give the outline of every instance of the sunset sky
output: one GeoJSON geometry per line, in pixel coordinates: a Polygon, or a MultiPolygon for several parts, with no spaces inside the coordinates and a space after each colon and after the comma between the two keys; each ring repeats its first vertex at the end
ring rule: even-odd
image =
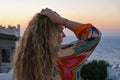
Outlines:
{"type": "MultiPolygon", "coordinates": [[[[77,21],[83,23],[91,23],[103,32],[103,35],[118,35],[119,32],[120,34],[120,0],[0,0],[0,25],[6,26],[9,25],[15,26],[18,24],[22,25],[21,26],[21,34],[23,34],[25,29],[26,28],[28,23],[35,14],[41,11],[41,9],[45,8],[49,8],[52,9],[57,12],[62,16],[71,20],[77,21]]],[[[65,30],[66,33],[71,33],[67,30],[65,30]]]]}

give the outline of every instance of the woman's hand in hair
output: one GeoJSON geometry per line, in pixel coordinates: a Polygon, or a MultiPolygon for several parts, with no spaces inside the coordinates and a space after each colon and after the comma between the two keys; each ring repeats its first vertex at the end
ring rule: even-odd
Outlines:
{"type": "Polygon", "coordinates": [[[46,8],[47,9],[42,9],[42,12],[41,10],[40,15],[44,15],[49,17],[54,23],[59,24],[64,26],[72,31],[74,31],[74,29],[78,26],[82,24],[83,23],[81,23],[74,21],[69,20],[62,17],[54,11],[50,9],[46,8]]]}
{"type": "Polygon", "coordinates": [[[42,15],[48,16],[52,21],[53,22],[57,24],[64,25],[65,18],[62,18],[59,14],[54,11],[50,9],[46,8],[47,9],[41,9],[43,10],[39,13],[42,15]]]}

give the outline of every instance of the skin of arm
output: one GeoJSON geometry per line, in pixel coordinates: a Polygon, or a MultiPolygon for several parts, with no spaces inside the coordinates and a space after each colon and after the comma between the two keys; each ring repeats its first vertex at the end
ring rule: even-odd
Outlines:
{"type": "Polygon", "coordinates": [[[62,17],[54,11],[50,9],[46,8],[47,9],[41,9],[43,10],[39,13],[42,15],[45,15],[49,17],[53,22],[64,26],[72,31],[74,31],[74,29],[78,26],[82,24],[82,23],[77,22],[73,21],[67,19],[62,17]]]}

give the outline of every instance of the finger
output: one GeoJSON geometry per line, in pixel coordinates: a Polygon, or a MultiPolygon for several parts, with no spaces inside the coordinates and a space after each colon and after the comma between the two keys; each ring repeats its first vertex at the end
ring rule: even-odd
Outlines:
{"type": "Polygon", "coordinates": [[[45,10],[47,11],[54,12],[56,12],[51,9],[47,8],[46,8],[45,10]]]}
{"type": "Polygon", "coordinates": [[[48,12],[44,12],[44,11],[39,14],[42,15],[48,16],[50,14],[48,12]]]}
{"type": "Polygon", "coordinates": [[[50,10],[52,9],[46,8],[46,10],[50,10]]]}
{"type": "Polygon", "coordinates": [[[45,12],[41,12],[40,15],[46,15],[46,13],[45,12]]]}
{"type": "Polygon", "coordinates": [[[42,9],[41,12],[44,12],[45,9],[42,9]]]}
{"type": "Polygon", "coordinates": [[[45,8],[48,9],[50,8],[45,8]]]}

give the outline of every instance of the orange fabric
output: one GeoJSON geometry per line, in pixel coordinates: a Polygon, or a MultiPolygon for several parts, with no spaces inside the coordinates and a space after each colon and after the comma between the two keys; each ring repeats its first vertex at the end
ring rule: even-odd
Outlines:
{"type": "Polygon", "coordinates": [[[85,29],[91,27],[93,27],[93,25],[89,23],[87,24],[83,24],[78,26],[74,29],[74,33],[75,33],[78,38],[80,34],[80,32],[81,32],[85,29]]]}
{"type": "MultiPolygon", "coordinates": [[[[76,28],[74,30],[75,35],[77,36],[79,40],[73,42],[68,44],[66,48],[66,45],[62,46],[58,53],[62,54],[62,58],[61,56],[57,58],[57,67],[58,75],[60,76],[61,80],[81,80],[80,76],[80,72],[81,66],[91,54],[97,45],[100,40],[101,35],[100,37],[99,32],[93,25],[89,24],[81,24],[83,25],[76,26],[76,28]],[[95,37],[94,35],[95,33],[95,37]]],[[[55,79],[57,80],[57,78],[55,79]]]]}

